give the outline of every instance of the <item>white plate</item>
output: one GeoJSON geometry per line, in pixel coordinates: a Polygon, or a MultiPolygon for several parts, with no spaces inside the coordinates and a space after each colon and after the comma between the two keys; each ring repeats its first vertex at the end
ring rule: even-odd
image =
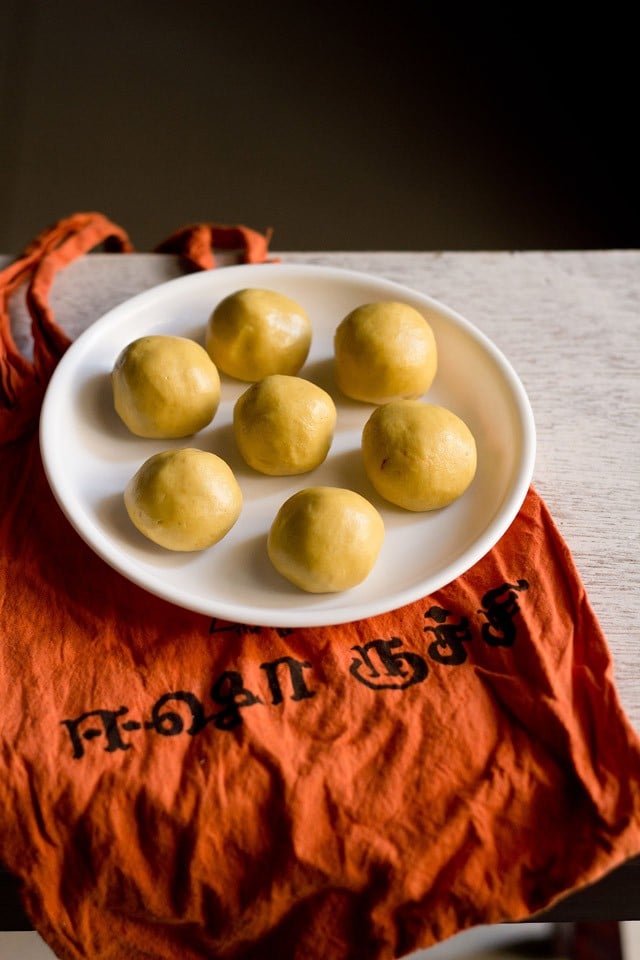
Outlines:
{"type": "Polygon", "coordinates": [[[535,451],[535,429],[529,401],[518,377],[501,352],[469,322],[444,305],[400,285],[365,274],[322,266],[263,264],[227,268],[188,275],[153,288],[115,308],[88,328],[65,353],[48,386],[41,417],[40,440],[45,470],[54,495],[73,526],[94,551],[119,572],[148,591],[185,608],[233,622],[283,627],[314,626],[353,621],[393,609],[432,593],[461,575],[491,549],[515,518],[531,482],[535,451]],[[232,405],[248,385],[222,377],[222,402],[211,425],[187,441],[141,440],[128,433],[113,411],[109,373],[120,350],[134,338],[154,333],[184,335],[203,342],[206,322],[213,308],[225,295],[247,286],[278,290],[303,304],[312,319],[313,339],[310,355],[300,375],[319,383],[335,397],[339,413],[334,443],[326,462],[308,475],[275,479],[257,474],[246,466],[235,449],[232,428],[232,405]],[[479,465],[473,483],[459,500],[438,512],[415,514],[390,506],[375,494],[364,473],[360,457],[361,429],[374,407],[340,399],[332,378],[333,334],[342,317],[359,304],[384,299],[402,300],[421,310],[433,327],[439,350],[439,372],[426,400],[448,407],[465,420],[476,437],[479,465]],[[287,583],[271,566],[266,553],[266,535],[280,505],[297,489],[318,484],[349,487],[369,498],[382,514],[387,534],[375,568],[363,583],[348,592],[324,595],[307,594],[287,583]],[[130,524],[121,498],[126,483],[143,461],[160,449],[193,445],[219,453],[232,466],[242,489],[245,504],[239,520],[222,542],[201,553],[172,553],[149,542],[130,524]]]}

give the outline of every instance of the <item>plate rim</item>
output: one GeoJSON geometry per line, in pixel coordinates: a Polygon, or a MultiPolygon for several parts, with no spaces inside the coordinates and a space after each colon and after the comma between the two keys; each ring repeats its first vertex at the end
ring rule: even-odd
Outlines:
{"type": "Polygon", "coordinates": [[[277,262],[261,264],[241,264],[187,274],[161,282],[128,298],[102,314],[73,340],[53,372],[45,391],[39,421],[39,447],[46,478],[56,502],[71,525],[92,551],[118,573],[147,592],[184,609],[228,622],[259,626],[300,628],[329,626],[363,620],[399,609],[444,588],[473,567],[497,544],[516,518],[531,486],[535,462],[537,441],[535,421],[530,399],[516,370],[500,347],[469,319],[438,299],[406,285],[378,274],[331,265],[277,262]],[[522,440],[522,449],[517,474],[498,513],[479,537],[454,560],[430,577],[373,604],[371,600],[351,602],[332,608],[305,608],[298,614],[288,606],[279,610],[277,619],[274,609],[254,606],[242,610],[236,602],[216,601],[212,604],[185,602],[181,591],[155,577],[145,576],[118,559],[122,551],[107,549],[88,532],[62,494],[55,472],[56,454],[53,445],[51,424],[58,395],[63,392],[65,370],[104,329],[117,323],[121,315],[147,307],[165,296],[167,289],[203,285],[230,271],[237,272],[239,280],[238,287],[257,284],[243,283],[240,278],[272,274],[324,277],[375,285],[392,293],[411,295],[445,316],[479,343],[498,366],[515,403],[522,440]]]}

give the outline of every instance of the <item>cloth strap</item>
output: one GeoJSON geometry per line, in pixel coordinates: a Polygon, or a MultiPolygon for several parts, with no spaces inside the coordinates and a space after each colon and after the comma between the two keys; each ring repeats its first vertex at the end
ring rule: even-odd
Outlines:
{"type": "Polygon", "coordinates": [[[231,226],[212,223],[197,223],[177,230],[155,248],[155,252],[180,254],[187,267],[195,270],[202,269],[212,269],[217,266],[213,249],[226,250],[240,250],[240,261],[247,264],[266,262],[278,262],[277,258],[267,259],[268,246],[273,232],[269,228],[264,235],[242,225],[231,226]]]}

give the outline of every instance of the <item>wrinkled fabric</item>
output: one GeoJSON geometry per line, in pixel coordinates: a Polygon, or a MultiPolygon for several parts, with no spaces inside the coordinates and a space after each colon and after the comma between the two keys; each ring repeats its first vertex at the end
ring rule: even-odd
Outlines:
{"type": "MultiPolygon", "coordinates": [[[[640,743],[618,703],[607,646],[566,545],[535,488],[499,544],[464,576],[434,595],[388,614],[334,627],[278,630],[211,620],[152,597],[108,567],[79,538],[57,506],[41,466],[34,415],[47,380],[67,342],[46,304],[46,288],[30,298],[36,356],[49,357],[30,365],[15,354],[6,310],[1,314],[0,469],[0,696],[2,707],[0,770],[0,858],[22,881],[25,907],[39,932],[62,960],[224,960],[392,960],[476,924],[525,918],[640,851],[640,743]]],[[[21,279],[54,278],[55,268],[109,236],[121,252],[131,248],[125,233],[98,215],[85,215],[0,275],[6,299],[21,279]]],[[[185,244],[196,227],[175,235],[185,244]]]]}

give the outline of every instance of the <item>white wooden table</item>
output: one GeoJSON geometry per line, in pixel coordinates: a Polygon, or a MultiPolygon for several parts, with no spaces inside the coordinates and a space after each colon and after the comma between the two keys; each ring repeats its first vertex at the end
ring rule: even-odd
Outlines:
{"type": "MultiPolygon", "coordinates": [[[[496,343],[515,367],[530,397],[536,421],[538,442],[534,481],[571,550],[591,602],[606,635],[613,658],[616,684],[622,704],[635,729],[640,733],[640,377],[640,251],[449,253],[291,253],[274,251],[283,262],[330,265],[367,272],[399,282],[442,301],[468,318],[496,343]]],[[[55,281],[52,298],[56,319],[73,336],[116,304],[149,287],[183,273],[178,257],[154,254],[92,254],[68,267],[55,281]]],[[[640,919],[640,868],[634,860],[601,883],[569,900],[552,913],[562,919],[591,918],[640,919]]],[[[22,338],[25,327],[25,311],[18,302],[14,308],[16,336],[22,338]]],[[[0,258],[0,267],[11,258],[0,258]]]]}

